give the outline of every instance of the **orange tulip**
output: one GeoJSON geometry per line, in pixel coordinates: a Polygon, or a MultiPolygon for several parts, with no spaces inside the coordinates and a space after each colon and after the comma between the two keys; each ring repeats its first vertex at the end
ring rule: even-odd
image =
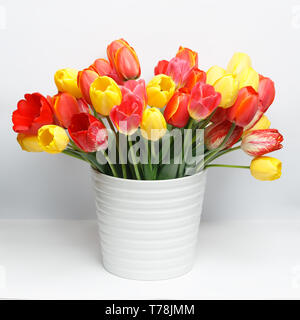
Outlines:
{"type": "Polygon", "coordinates": [[[191,68],[196,67],[197,69],[198,65],[198,56],[197,52],[191,50],[191,49],[180,46],[178,51],[176,55],[176,57],[186,61],[190,63],[189,64],[191,68]]]}
{"type": "Polygon", "coordinates": [[[112,42],[107,48],[107,54],[110,62],[116,71],[119,77],[123,80],[135,79],[139,77],[141,72],[140,67],[139,61],[134,49],[123,39],[119,39],[112,42]]]}
{"type": "Polygon", "coordinates": [[[234,104],[228,111],[227,118],[231,121],[236,123],[236,125],[243,127],[247,126],[251,122],[255,116],[258,110],[258,95],[256,91],[252,87],[248,86],[243,88],[239,90],[237,98],[234,104]]]}
{"type": "Polygon", "coordinates": [[[189,120],[189,115],[188,108],[190,101],[190,94],[178,91],[177,91],[170,100],[167,105],[164,112],[164,116],[166,120],[166,122],[176,127],[181,128],[185,127],[189,120]]]}
{"type": "Polygon", "coordinates": [[[87,69],[89,69],[95,72],[100,76],[107,76],[112,78],[117,84],[122,85],[124,82],[118,75],[117,73],[111,65],[109,61],[105,59],[96,59],[92,65],[87,69]]]}
{"type": "Polygon", "coordinates": [[[205,83],[206,81],[206,73],[203,71],[197,68],[193,68],[188,74],[184,82],[185,82],[185,88],[192,90],[196,83],[201,82],[205,83]]]}
{"type": "Polygon", "coordinates": [[[112,73],[112,67],[110,63],[105,59],[96,59],[93,64],[89,67],[89,69],[95,71],[98,75],[103,76],[105,76],[111,73],[112,73]]]}
{"type": "Polygon", "coordinates": [[[77,81],[79,87],[82,93],[83,97],[86,101],[87,103],[91,105],[91,101],[89,93],[90,87],[92,83],[95,79],[99,77],[98,73],[89,69],[85,69],[81,71],[79,71],[77,81]]]}
{"type": "Polygon", "coordinates": [[[71,120],[74,114],[83,113],[89,113],[89,109],[87,104],[86,103],[83,99],[78,99],[78,100],[70,94],[68,93],[63,93],[61,92],[54,96],[53,95],[52,101],[54,112],[59,124],[65,128],[68,128],[71,122],[71,120]]]}

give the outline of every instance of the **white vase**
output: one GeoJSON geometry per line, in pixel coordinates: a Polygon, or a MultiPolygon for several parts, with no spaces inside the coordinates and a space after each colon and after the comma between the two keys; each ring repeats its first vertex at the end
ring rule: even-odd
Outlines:
{"type": "Polygon", "coordinates": [[[159,280],[173,278],[183,275],[192,269],[194,260],[205,188],[206,172],[201,172],[192,176],[170,180],[142,181],[116,178],[102,174],[92,170],[92,174],[96,193],[96,207],[99,227],[100,241],[103,265],[107,271],[120,277],[138,280],[159,280]]]}

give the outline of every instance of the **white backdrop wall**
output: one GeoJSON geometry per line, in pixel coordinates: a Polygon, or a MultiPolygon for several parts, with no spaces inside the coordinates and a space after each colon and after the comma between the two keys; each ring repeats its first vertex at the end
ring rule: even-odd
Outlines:
{"type": "MultiPolygon", "coordinates": [[[[225,66],[234,51],[242,51],[250,54],[255,69],[260,73],[270,77],[275,81],[277,92],[276,100],[267,113],[274,127],[278,128],[285,138],[283,151],[273,153],[283,161],[283,173],[281,179],[271,183],[254,180],[246,170],[210,169],[205,204],[204,219],[281,219],[298,217],[300,212],[299,140],[300,48],[300,0],[295,0],[203,1],[176,0],[168,1],[143,1],[139,0],[107,1],[92,0],[78,1],[0,0],[0,55],[1,143],[0,218],[94,218],[93,192],[88,168],[85,164],[62,155],[36,154],[21,152],[11,127],[11,114],[24,93],[39,92],[52,95],[56,93],[53,77],[55,70],[64,67],[83,68],[89,65],[97,58],[105,57],[106,45],[112,40],[123,37],[136,49],[142,66],[142,75],[147,81],[151,78],[155,64],[160,59],[173,57],[180,45],[189,47],[199,52],[199,66],[206,71],[213,64],[225,66]]],[[[223,163],[249,164],[250,158],[240,152],[226,156],[223,163]]]]}

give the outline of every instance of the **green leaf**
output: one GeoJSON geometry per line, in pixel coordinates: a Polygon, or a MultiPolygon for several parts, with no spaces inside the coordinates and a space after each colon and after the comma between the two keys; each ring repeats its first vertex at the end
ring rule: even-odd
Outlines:
{"type": "Polygon", "coordinates": [[[168,164],[164,165],[160,168],[159,173],[157,177],[157,180],[162,180],[173,179],[177,177],[177,173],[179,166],[179,164],[168,164]]]}

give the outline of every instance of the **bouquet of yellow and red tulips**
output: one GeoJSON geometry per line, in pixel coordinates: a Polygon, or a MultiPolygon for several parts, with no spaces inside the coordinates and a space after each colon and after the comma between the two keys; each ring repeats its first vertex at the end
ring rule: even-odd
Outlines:
{"type": "Polygon", "coordinates": [[[112,42],[107,48],[108,59],[98,59],[89,67],[80,71],[68,68],[56,71],[54,78],[58,91],[57,95],[45,97],[39,93],[25,94],[25,99],[19,101],[12,117],[14,131],[18,133],[17,140],[23,150],[34,152],[63,153],[87,162],[95,169],[105,174],[131,179],[148,180],[177,178],[192,174],[211,166],[232,167],[250,169],[252,175],[259,180],[274,180],[281,176],[281,162],[277,159],[263,155],[281,148],[282,136],[276,129],[270,129],[270,122],[264,114],[272,103],[275,95],[274,83],[271,79],[258,74],[252,67],[250,57],[243,53],[235,53],[228,64],[227,70],[214,65],[206,73],[198,68],[198,54],[187,48],[180,47],[176,55],[169,61],[165,60],[159,61],[154,70],[154,77],[146,84],[143,79],[137,80],[141,73],[139,61],[135,51],[125,40],[121,39],[112,42]],[[240,148],[253,158],[249,166],[214,164],[210,163],[222,155],[240,148]]]}

